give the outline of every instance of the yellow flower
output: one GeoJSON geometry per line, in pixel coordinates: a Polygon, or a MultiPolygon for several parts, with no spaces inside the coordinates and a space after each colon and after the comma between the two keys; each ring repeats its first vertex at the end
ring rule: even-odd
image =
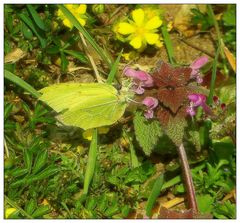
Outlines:
{"type": "Polygon", "coordinates": [[[138,57],[140,55],[135,51],[131,51],[127,53],[123,53],[122,56],[126,61],[129,61],[134,59],[138,57]]]}
{"type": "Polygon", "coordinates": [[[150,20],[149,17],[145,15],[145,13],[143,9],[137,9],[132,11],[131,16],[132,14],[132,20],[129,20],[129,22],[120,22],[117,27],[116,31],[120,34],[126,36],[128,36],[127,39],[129,41],[130,45],[134,47],[136,49],[144,48],[148,44],[153,45],[158,43],[159,41],[159,34],[155,33],[159,30],[156,30],[161,26],[162,22],[162,21],[159,16],[155,15],[150,20]]]}
{"type": "MultiPolygon", "coordinates": [[[[82,135],[84,139],[86,139],[90,141],[92,140],[92,137],[93,129],[89,129],[85,131],[84,131],[82,135]]],[[[98,134],[107,134],[109,132],[109,128],[107,127],[101,127],[99,128],[98,129],[98,134]]]]}
{"type": "MultiPolygon", "coordinates": [[[[81,5],[75,4],[67,4],[66,7],[74,16],[79,22],[82,26],[85,26],[87,17],[85,14],[86,13],[87,5],[85,4],[79,4],[81,5]]],[[[74,28],[73,27],[72,23],[68,20],[60,9],[57,12],[58,17],[62,20],[64,25],[70,28],[74,28]]]]}
{"type": "Polygon", "coordinates": [[[7,208],[5,212],[5,218],[9,218],[11,214],[12,214],[18,210],[15,208],[7,208]]]}

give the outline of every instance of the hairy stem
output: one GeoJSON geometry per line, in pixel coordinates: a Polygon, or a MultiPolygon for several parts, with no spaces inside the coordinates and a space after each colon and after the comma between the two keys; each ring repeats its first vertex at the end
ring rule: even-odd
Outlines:
{"type": "Polygon", "coordinates": [[[178,147],[178,153],[182,170],[183,176],[184,179],[187,192],[187,196],[189,205],[189,208],[192,209],[193,213],[193,215],[196,215],[198,212],[198,208],[196,200],[195,191],[192,178],[191,171],[188,162],[187,157],[183,143],[178,147]]]}

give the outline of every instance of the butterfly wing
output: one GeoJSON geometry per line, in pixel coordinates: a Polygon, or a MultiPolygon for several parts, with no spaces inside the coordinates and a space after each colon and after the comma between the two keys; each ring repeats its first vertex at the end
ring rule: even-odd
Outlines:
{"type": "Polygon", "coordinates": [[[42,96],[39,98],[51,107],[57,112],[61,112],[58,116],[59,120],[66,125],[76,126],[84,129],[88,129],[112,124],[118,120],[123,114],[126,108],[127,104],[123,101],[119,99],[119,95],[116,89],[112,86],[107,84],[101,83],[86,83],[82,84],[76,83],[61,83],[63,84],[58,84],[47,87],[41,90],[42,96]]]}

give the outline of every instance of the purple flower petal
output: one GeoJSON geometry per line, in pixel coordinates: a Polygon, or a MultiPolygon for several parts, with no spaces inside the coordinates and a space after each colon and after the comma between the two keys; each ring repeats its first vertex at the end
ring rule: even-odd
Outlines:
{"type": "Polygon", "coordinates": [[[142,105],[143,104],[147,106],[147,110],[145,111],[144,116],[148,119],[153,118],[153,109],[157,107],[158,105],[158,100],[155,98],[151,97],[147,97],[142,101],[142,105]]]}
{"type": "Polygon", "coordinates": [[[201,94],[192,94],[188,95],[189,100],[192,102],[193,102],[193,106],[198,107],[198,106],[202,106],[206,101],[206,96],[201,94]]]}
{"type": "Polygon", "coordinates": [[[158,100],[155,98],[151,97],[147,97],[142,101],[142,105],[143,104],[152,109],[155,109],[153,108],[157,107],[158,103],[158,100]]]}
{"type": "Polygon", "coordinates": [[[193,62],[190,66],[193,70],[197,70],[204,66],[208,61],[208,57],[204,56],[203,56],[201,57],[200,57],[194,61],[193,62]]]}
{"type": "Polygon", "coordinates": [[[153,118],[153,110],[147,110],[144,114],[145,118],[149,119],[153,118]]]}
{"type": "Polygon", "coordinates": [[[150,75],[146,72],[139,70],[137,71],[129,67],[126,67],[123,71],[123,72],[126,76],[131,77],[137,81],[141,82],[141,85],[145,87],[152,87],[153,85],[153,80],[151,76],[152,75],[150,75]]]}
{"type": "Polygon", "coordinates": [[[186,111],[189,115],[193,117],[196,113],[195,109],[191,106],[187,107],[186,111]]]}
{"type": "Polygon", "coordinates": [[[139,84],[139,86],[134,89],[134,92],[137,94],[143,94],[145,90],[144,91],[144,87],[143,89],[141,84],[139,84]]]}

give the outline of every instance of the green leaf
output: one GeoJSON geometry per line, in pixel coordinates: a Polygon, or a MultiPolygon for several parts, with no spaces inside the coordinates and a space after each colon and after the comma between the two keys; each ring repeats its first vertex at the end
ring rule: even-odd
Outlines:
{"type": "Polygon", "coordinates": [[[71,50],[64,50],[64,53],[66,53],[76,58],[81,62],[84,63],[88,63],[88,60],[86,56],[82,53],[77,51],[71,50]]]}
{"type": "Polygon", "coordinates": [[[88,193],[89,187],[92,180],[94,174],[97,157],[98,143],[98,138],[97,129],[94,129],[93,131],[92,140],[90,146],[88,158],[88,161],[85,174],[84,180],[84,184],[83,193],[86,194],[88,193]]]}
{"type": "Polygon", "coordinates": [[[4,70],[4,78],[5,78],[16,84],[28,92],[33,96],[37,98],[41,96],[41,94],[37,91],[30,85],[26,82],[14,74],[8,71],[9,70],[4,70]]]}
{"type": "Polygon", "coordinates": [[[47,162],[48,156],[48,150],[46,149],[41,149],[43,150],[39,150],[37,155],[35,159],[35,162],[33,168],[32,173],[35,174],[41,170],[47,162]]]}
{"type": "Polygon", "coordinates": [[[96,51],[103,60],[108,64],[109,68],[111,68],[112,64],[112,62],[109,56],[107,56],[105,51],[98,45],[92,37],[87,31],[79,22],[72,14],[64,5],[58,5],[59,8],[63,13],[69,20],[83,35],[96,51]]]}
{"type": "Polygon", "coordinates": [[[33,212],[32,217],[35,218],[41,217],[46,214],[50,212],[51,211],[48,205],[44,205],[40,206],[33,212]]]}
{"type": "Polygon", "coordinates": [[[137,158],[136,152],[132,143],[131,141],[130,143],[130,149],[131,159],[131,163],[133,168],[140,166],[139,165],[138,156],[137,158]]]}
{"type": "Polygon", "coordinates": [[[42,33],[41,35],[39,32],[36,28],[34,24],[29,17],[25,14],[21,13],[20,15],[19,13],[19,18],[30,28],[37,37],[39,40],[42,48],[45,48],[47,46],[47,42],[45,38],[42,37],[42,33]]]}
{"type": "Polygon", "coordinates": [[[116,60],[113,64],[111,68],[111,70],[109,74],[106,82],[109,84],[111,84],[113,81],[118,71],[118,67],[122,53],[122,50],[121,52],[118,56],[116,60]]]}
{"type": "Polygon", "coordinates": [[[212,212],[214,202],[214,198],[208,194],[204,194],[206,195],[197,195],[196,198],[199,210],[201,213],[202,214],[207,214],[212,212]]]}
{"type": "Polygon", "coordinates": [[[223,13],[222,21],[223,20],[225,26],[231,26],[235,27],[236,25],[236,5],[232,4],[233,5],[228,5],[228,9],[223,13]]]}
{"type": "Polygon", "coordinates": [[[26,183],[31,183],[38,180],[42,180],[51,176],[55,174],[59,171],[59,168],[54,165],[51,165],[47,167],[40,172],[36,175],[32,176],[30,176],[26,179],[26,183]]]}
{"type": "Polygon", "coordinates": [[[37,204],[36,199],[35,201],[32,197],[29,201],[28,200],[25,207],[25,211],[30,215],[33,213],[37,206],[37,204]]]}
{"type": "Polygon", "coordinates": [[[170,118],[169,122],[165,130],[168,137],[174,142],[176,146],[179,146],[182,142],[185,130],[186,125],[187,127],[187,122],[185,118],[184,117],[176,116],[177,117],[170,118]]]}
{"type": "Polygon", "coordinates": [[[25,166],[28,171],[29,174],[31,171],[32,164],[33,158],[33,154],[31,150],[29,149],[24,149],[23,154],[24,162],[25,166]]]}
{"type": "Polygon", "coordinates": [[[234,84],[222,86],[219,90],[219,97],[221,102],[226,104],[227,105],[236,101],[236,85],[234,82],[234,84]]]}
{"type": "Polygon", "coordinates": [[[145,154],[149,156],[154,149],[155,145],[156,146],[159,139],[163,134],[159,121],[153,120],[148,120],[143,116],[141,112],[136,112],[134,116],[134,120],[133,121],[136,138],[143,150],[145,154]]]}
{"type": "Polygon", "coordinates": [[[44,23],[40,16],[39,16],[37,12],[31,4],[28,4],[26,5],[30,13],[34,20],[37,25],[41,30],[46,31],[46,28],[44,23]]]}
{"type": "Polygon", "coordinates": [[[155,202],[161,191],[164,181],[164,176],[162,173],[156,180],[154,184],[150,195],[147,202],[146,207],[146,212],[147,216],[149,216],[150,218],[152,208],[153,208],[155,202]]]}
{"type": "Polygon", "coordinates": [[[23,34],[26,39],[31,40],[33,37],[33,33],[32,32],[23,21],[22,24],[21,29],[23,34]]]}
{"type": "Polygon", "coordinates": [[[64,73],[65,72],[67,71],[68,63],[69,63],[67,59],[67,58],[63,52],[60,53],[61,59],[61,69],[64,73]]]}

